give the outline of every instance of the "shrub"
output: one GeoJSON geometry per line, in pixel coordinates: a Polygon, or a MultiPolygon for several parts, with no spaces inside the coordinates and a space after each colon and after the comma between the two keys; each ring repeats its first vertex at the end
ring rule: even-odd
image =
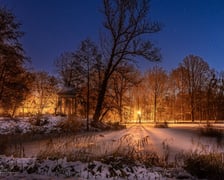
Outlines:
{"type": "Polygon", "coordinates": [[[115,168],[125,165],[132,166],[136,165],[140,163],[147,167],[158,166],[164,166],[164,160],[158,156],[156,152],[144,149],[149,146],[151,142],[149,137],[147,136],[141,139],[133,140],[133,135],[127,134],[120,138],[111,142],[104,142],[98,141],[98,135],[74,136],[67,138],[59,138],[56,140],[50,140],[47,144],[46,149],[43,149],[38,155],[38,159],[46,159],[46,158],[54,160],[66,157],[68,161],[76,161],[91,162],[95,160],[103,162],[111,165],[115,168]]]}
{"type": "Polygon", "coordinates": [[[164,122],[156,122],[154,125],[155,128],[168,128],[168,124],[165,120],[164,122]]]}
{"type": "Polygon", "coordinates": [[[8,138],[9,140],[8,136],[10,135],[1,135],[0,142],[0,155],[5,154],[7,150],[7,147],[9,142],[8,138]]]}
{"type": "Polygon", "coordinates": [[[216,153],[212,152],[212,153],[205,154],[201,154],[195,153],[187,154],[184,159],[184,168],[193,175],[195,175],[199,178],[203,178],[220,180],[223,179],[224,175],[224,153],[216,153]]]}
{"type": "Polygon", "coordinates": [[[24,151],[24,147],[21,140],[23,139],[19,136],[21,135],[16,135],[15,139],[14,136],[10,135],[1,135],[0,142],[0,155],[12,156],[17,157],[24,157],[25,155],[24,151]]]}
{"type": "Polygon", "coordinates": [[[204,136],[211,137],[212,137],[216,138],[218,142],[221,142],[223,138],[223,134],[222,130],[215,128],[212,124],[208,122],[204,127],[200,128],[200,134],[204,136]]]}
{"type": "Polygon", "coordinates": [[[59,123],[58,127],[61,128],[62,131],[68,133],[74,133],[78,131],[79,130],[80,130],[82,124],[80,120],[78,120],[78,118],[74,115],[70,115],[66,118],[68,119],[66,119],[60,123],[59,123]]]}
{"type": "Polygon", "coordinates": [[[30,123],[35,126],[43,126],[47,124],[48,124],[48,118],[43,116],[44,115],[38,114],[36,115],[31,117],[29,120],[30,123]]]}
{"type": "Polygon", "coordinates": [[[127,128],[126,127],[126,126],[121,124],[118,122],[108,122],[108,126],[109,125],[111,129],[115,130],[119,130],[127,128]]]}

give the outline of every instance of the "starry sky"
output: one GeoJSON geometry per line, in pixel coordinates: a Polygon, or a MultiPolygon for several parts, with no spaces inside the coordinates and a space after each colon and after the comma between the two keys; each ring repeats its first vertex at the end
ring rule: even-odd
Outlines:
{"type": "MultiPolygon", "coordinates": [[[[75,51],[81,41],[88,38],[98,42],[99,35],[103,28],[102,23],[103,17],[99,10],[102,6],[102,0],[0,0],[0,5],[6,7],[14,13],[18,21],[22,23],[21,30],[25,32],[25,36],[21,40],[27,55],[31,57],[33,69],[47,71],[51,73],[55,72],[54,61],[62,53],[66,51],[75,51]]],[[[149,37],[155,45],[161,49],[162,61],[160,65],[169,71],[176,67],[187,55],[192,54],[202,57],[211,67],[218,71],[224,70],[224,0],[151,0],[150,19],[163,23],[163,28],[160,32],[149,37]]],[[[153,64],[141,60],[139,67],[144,70],[152,66],[153,64]]]]}

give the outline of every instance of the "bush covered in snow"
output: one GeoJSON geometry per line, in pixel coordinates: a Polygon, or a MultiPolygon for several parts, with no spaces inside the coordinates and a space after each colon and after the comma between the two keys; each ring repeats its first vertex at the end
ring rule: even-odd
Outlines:
{"type": "MultiPolygon", "coordinates": [[[[28,178],[29,176],[36,177],[33,175],[40,175],[53,178],[61,179],[71,177],[75,178],[104,180],[107,179],[116,179],[121,180],[125,179],[134,180],[142,180],[147,179],[154,180],[156,179],[165,180],[169,178],[178,179],[193,179],[193,177],[181,168],[173,168],[167,169],[156,167],[147,168],[143,165],[139,164],[138,165],[132,164],[124,164],[121,166],[114,165],[116,164],[116,158],[108,164],[98,161],[87,162],[85,163],[79,161],[73,162],[69,162],[65,159],[67,158],[55,160],[40,160],[33,158],[20,158],[4,157],[0,157],[0,177],[6,177],[10,175],[10,173],[16,173],[23,174],[23,178],[28,178]]],[[[15,179],[16,175],[17,174],[13,174],[15,179]]]]}
{"type": "Polygon", "coordinates": [[[39,133],[45,133],[45,134],[57,131],[59,131],[61,130],[57,127],[60,122],[64,120],[64,118],[59,116],[55,117],[56,116],[50,116],[36,115],[36,116],[21,118],[14,119],[8,118],[1,118],[0,121],[0,135],[4,134],[13,135],[20,134],[39,133]]]}

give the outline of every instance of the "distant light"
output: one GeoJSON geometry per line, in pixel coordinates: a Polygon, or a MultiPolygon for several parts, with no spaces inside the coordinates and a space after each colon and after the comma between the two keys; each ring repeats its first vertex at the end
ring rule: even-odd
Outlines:
{"type": "Polygon", "coordinates": [[[139,111],[136,113],[140,116],[141,115],[141,111],[139,111]]]}

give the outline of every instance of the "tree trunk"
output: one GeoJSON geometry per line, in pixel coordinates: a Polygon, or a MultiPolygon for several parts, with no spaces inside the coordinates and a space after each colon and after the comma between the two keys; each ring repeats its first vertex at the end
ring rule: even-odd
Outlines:
{"type": "Polygon", "coordinates": [[[194,109],[195,105],[194,101],[194,97],[195,96],[191,95],[191,121],[194,122],[195,118],[195,113],[194,109]]]}
{"type": "Polygon", "coordinates": [[[89,130],[89,116],[90,102],[89,104],[90,96],[90,71],[89,73],[90,70],[89,65],[89,61],[87,61],[87,97],[86,112],[86,127],[88,132],[89,130]]]}
{"type": "MultiPolygon", "coordinates": [[[[123,123],[123,88],[121,88],[119,95],[119,109],[120,123],[123,123]]],[[[123,82],[122,85],[123,87],[123,82]]]]}
{"type": "Polygon", "coordinates": [[[103,104],[104,100],[107,87],[108,81],[107,77],[106,79],[105,77],[100,87],[99,93],[98,96],[97,103],[95,111],[93,118],[93,122],[99,122],[101,114],[103,104]]]}
{"type": "Polygon", "coordinates": [[[158,122],[157,121],[157,95],[155,93],[154,98],[154,123],[158,122]]]}

